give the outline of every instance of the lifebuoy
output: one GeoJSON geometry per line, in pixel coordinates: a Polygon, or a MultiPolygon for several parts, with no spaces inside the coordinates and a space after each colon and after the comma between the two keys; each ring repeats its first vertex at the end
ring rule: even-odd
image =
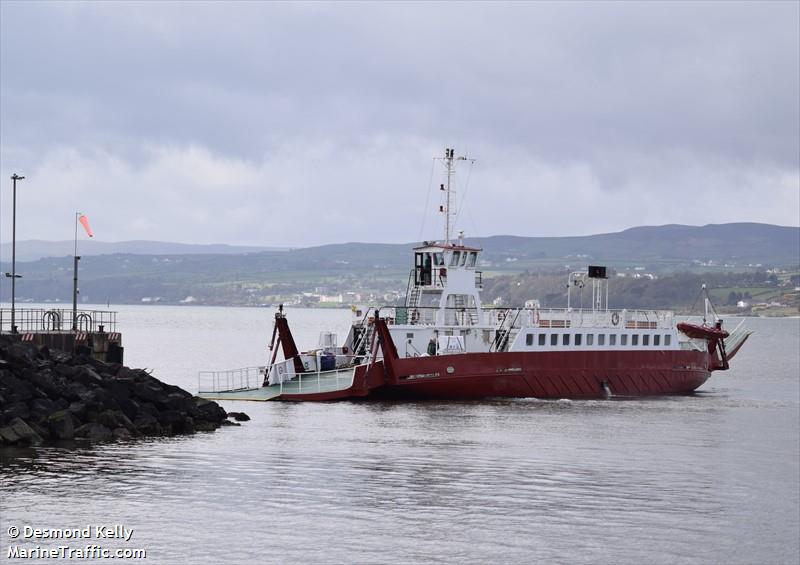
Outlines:
{"type": "Polygon", "coordinates": [[[612,315],[611,320],[613,325],[616,326],[619,324],[619,315],[617,312],[613,312],[612,315]]]}

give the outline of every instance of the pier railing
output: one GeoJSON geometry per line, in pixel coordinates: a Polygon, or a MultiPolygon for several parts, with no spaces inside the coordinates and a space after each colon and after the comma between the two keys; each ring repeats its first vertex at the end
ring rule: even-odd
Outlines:
{"type": "MultiPolygon", "coordinates": [[[[73,309],[21,308],[15,308],[14,324],[18,333],[69,331],[73,329],[73,309]]],[[[75,329],[82,332],[97,332],[101,330],[108,332],[116,332],[117,312],[113,311],[79,309],[76,314],[75,329]]],[[[0,308],[0,332],[12,332],[11,308],[0,308]]]]}

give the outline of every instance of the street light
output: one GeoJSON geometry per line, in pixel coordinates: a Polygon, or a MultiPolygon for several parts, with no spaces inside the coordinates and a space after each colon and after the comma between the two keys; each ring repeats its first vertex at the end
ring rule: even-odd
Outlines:
{"type": "Polygon", "coordinates": [[[20,176],[15,173],[11,178],[13,182],[12,218],[12,270],[10,277],[12,280],[12,296],[11,319],[11,333],[17,333],[17,329],[15,323],[15,293],[16,279],[19,278],[16,274],[15,265],[15,253],[16,233],[15,229],[16,223],[16,186],[17,180],[23,180],[25,176],[20,176]]]}

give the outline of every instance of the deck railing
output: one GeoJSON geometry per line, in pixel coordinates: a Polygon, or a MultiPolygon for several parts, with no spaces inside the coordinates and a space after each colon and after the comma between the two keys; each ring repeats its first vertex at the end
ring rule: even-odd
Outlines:
{"type": "MultiPolygon", "coordinates": [[[[199,371],[198,376],[198,393],[232,392],[257,389],[264,386],[264,380],[267,373],[267,366],[253,366],[236,369],[217,371],[199,371]]],[[[315,370],[299,373],[291,372],[286,379],[272,385],[279,388],[281,393],[304,393],[330,391],[348,387],[352,385],[354,371],[353,367],[323,371],[315,370]]],[[[291,364],[293,360],[278,362],[291,364]]]]}
{"type": "MultiPolygon", "coordinates": [[[[69,331],[73,329],[73,309],[21,308],[15,308],[14,323],[18,333],[24,333],[54,331],[69,331]]],[[[77,330],[84,332],[98,332],[103,325],[103,330],[109,332],[116,331],[117,311],[90,310],[80,309],[77,313],[75,324],[77,330]]],[[[11,308],[0,308],[0,332],[11,332],[11,308]]]]}
{"type": "Polygon", "coordinates": [[[670,329],[673,325],[674,317],[672,312],[656,310],[605,310],[550,308],[481,308],[483,320],[482,324],[475,308],[457,307],[441,308],[434,306],[419,306],[417,307],[390,307],[380,308],[381,316],[393,323],[415,325],[462,326],[486,326],[493,327],[506,326],[510,329],[524,327],[564,328],[575,327],[617,327],[625,329],[670,329]],[[508,319],[514,320],[513,326],[509,324],[508,319]]]}
{"type": "Polygon", "coordinates": [[[211,392],[226,392],[257,389],[261,387],[263,383],[265,371],[265,367],[259,366],[220,371],[200,371],[198,377],[199,382],[198,393],[211,392]]]}
{"type": "Polygon", "coordinates": [[[327,392],[349,388],[353,382],[355,372],[355,368],[346,368],[327,371],[322,371],[299,373],[292,379],[279,382],[280,394],[306,394],[322,392],[327,392]]]}

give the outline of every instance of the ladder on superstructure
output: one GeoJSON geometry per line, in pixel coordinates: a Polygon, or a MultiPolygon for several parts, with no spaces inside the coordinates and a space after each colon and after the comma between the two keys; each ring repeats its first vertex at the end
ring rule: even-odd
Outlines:
{"type": "MultiPolygon", "coordinates": [[[[468,308],[465,299],[465,295],[460,295],[456,294],[458,295],[454,295],[454,304],[456,311],[460,311],[465,314],[467,319],[469,323],[465,325],[477,325],[478,321],[477,308],[468,308]]],[[[464,321],[462,317],[462,326],[464,321]]]]}

